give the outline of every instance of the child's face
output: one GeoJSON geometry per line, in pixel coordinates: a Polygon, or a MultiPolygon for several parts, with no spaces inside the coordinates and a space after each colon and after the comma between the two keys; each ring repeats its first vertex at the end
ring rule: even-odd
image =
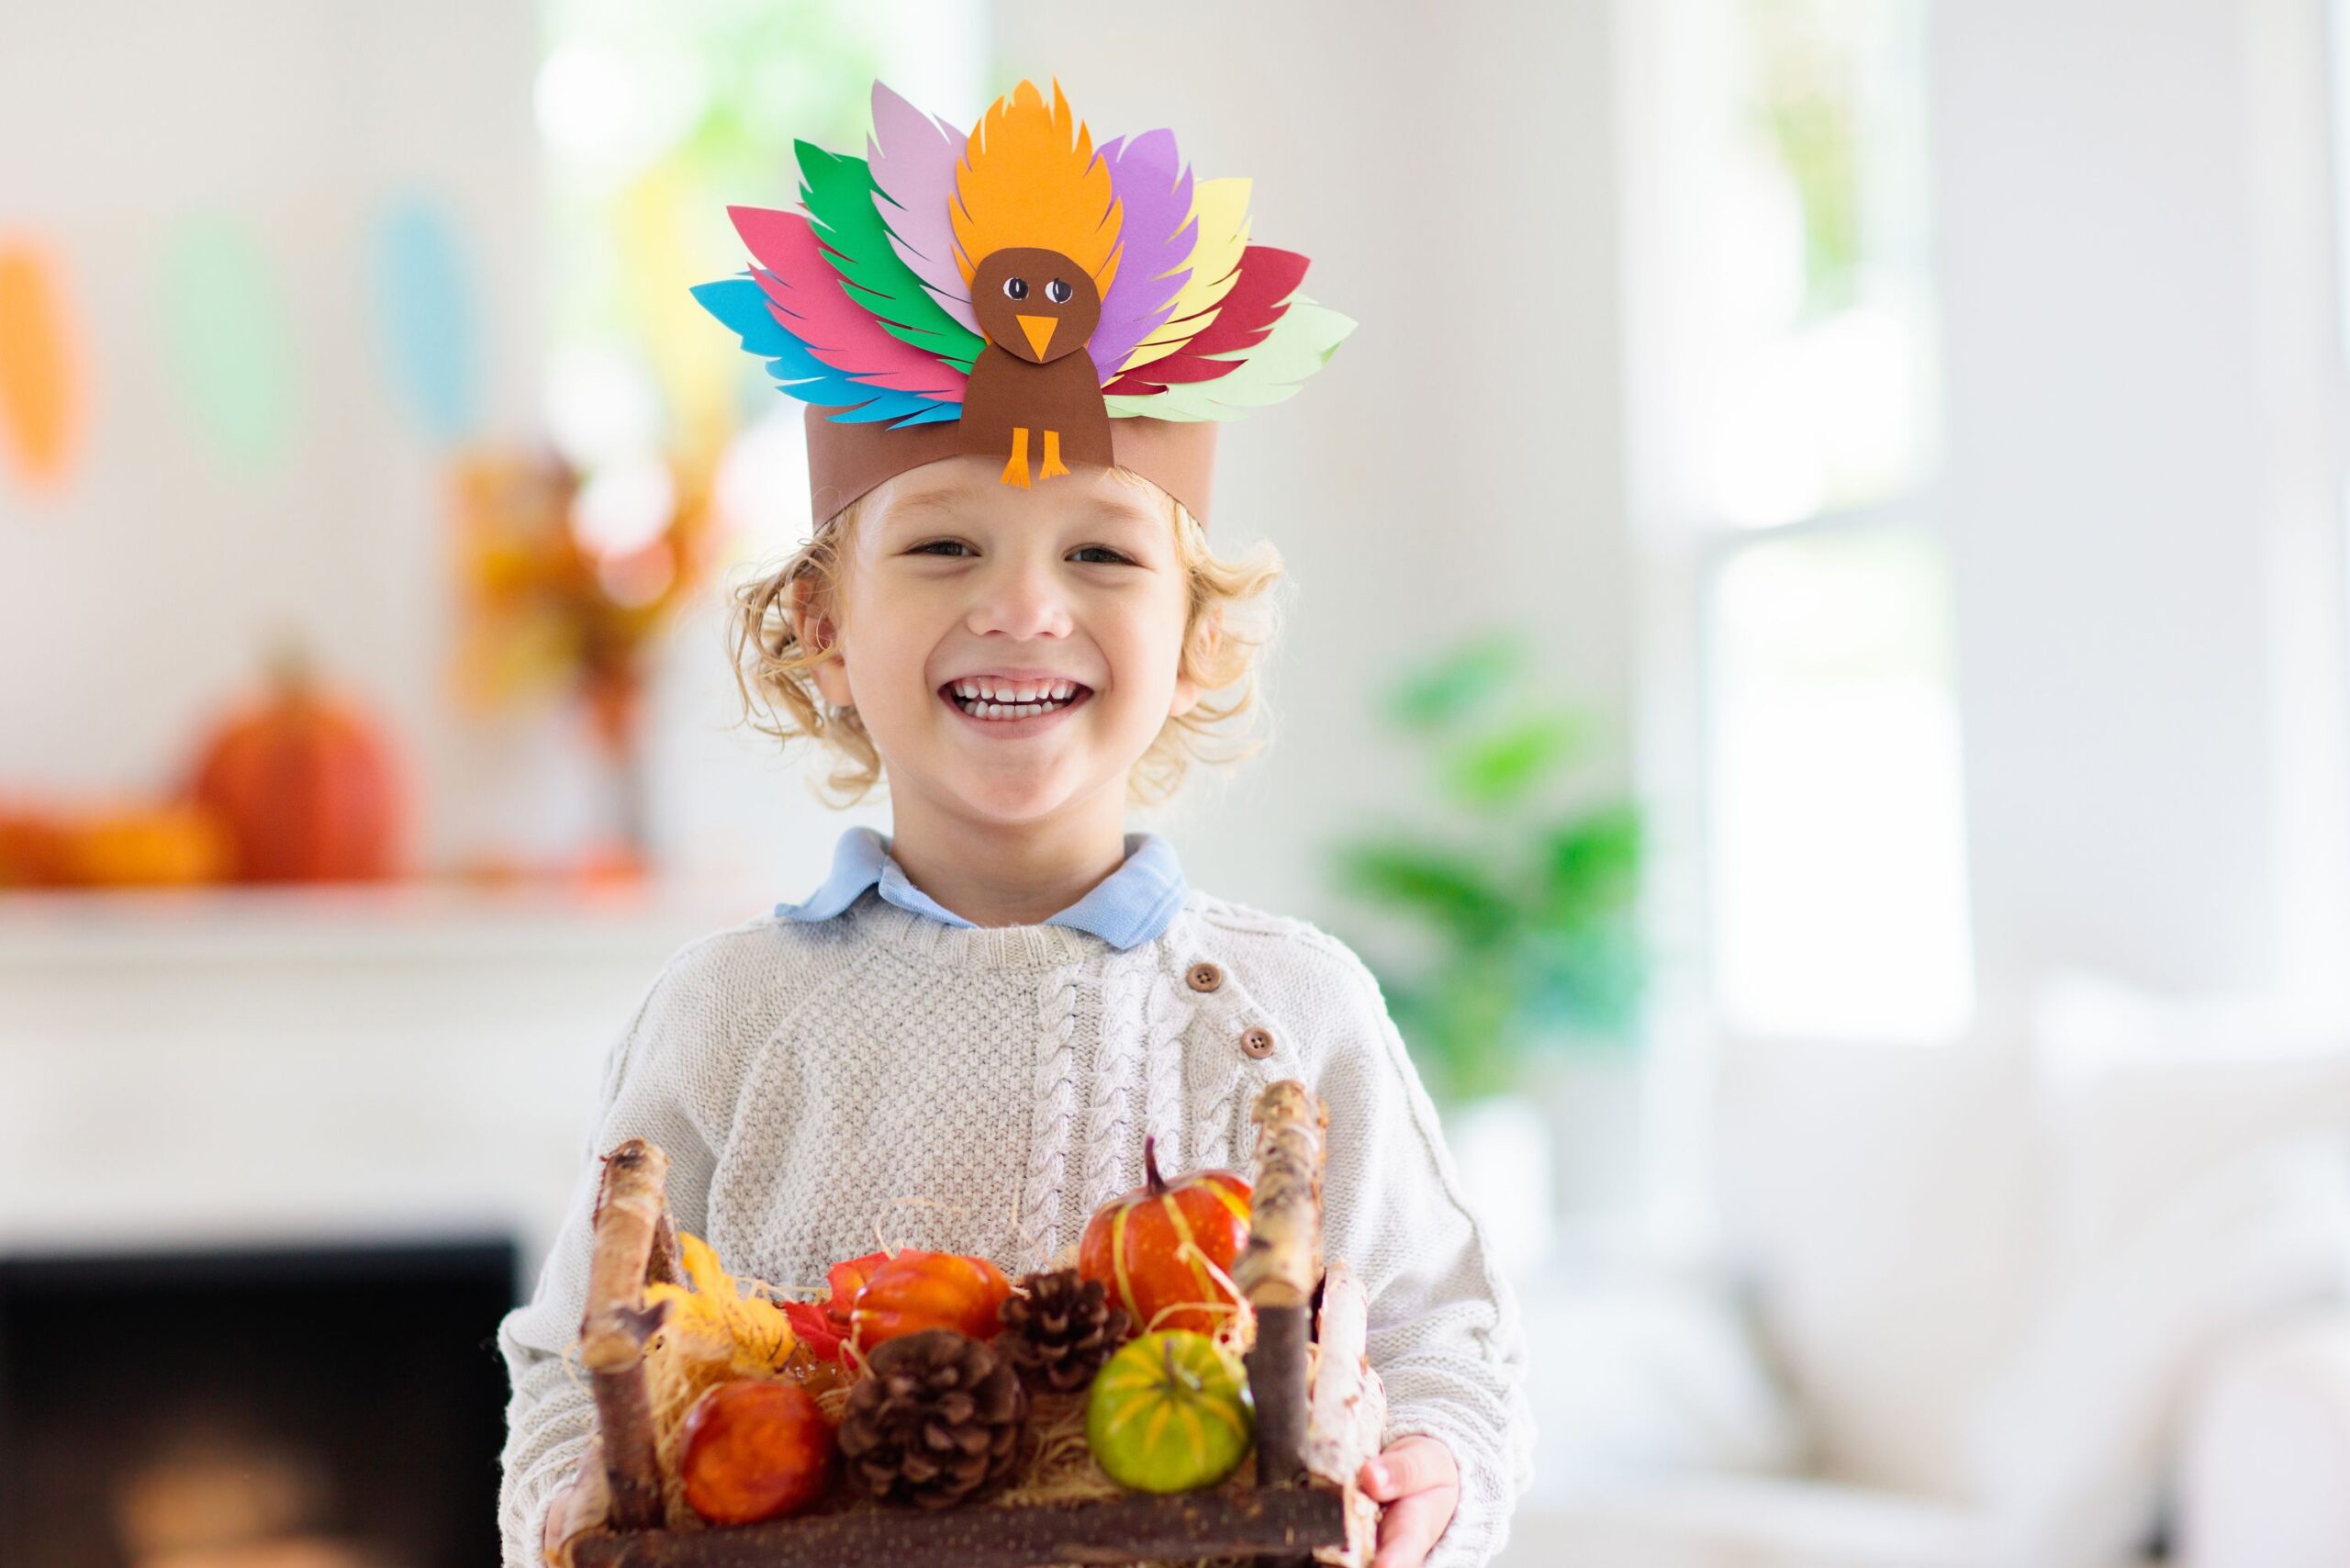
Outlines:
{"type": "Polygon", "coordinates": [[[837,656],[816,671],[827,700],[854,705],[883,761],[894,799],[912,792],[953,814],[1010,824],[1039,823],[1075,804],[1113,799],[1122,811],[1128,773],[1170,716],[1189,711],[1200,695],[1180,669],[1190,589],[1164,498],[1090,466],[1024,489],[1001,482],[999,463],[966,456],[911,470],[873,492],[860,513],[830,620],[837,656]]]}

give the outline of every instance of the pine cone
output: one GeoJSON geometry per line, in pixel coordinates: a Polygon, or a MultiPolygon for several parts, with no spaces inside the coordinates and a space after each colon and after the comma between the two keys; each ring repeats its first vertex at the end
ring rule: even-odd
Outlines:
{"type": "Polygon", "coordinates": [[[1014,1368],[988,1345],[950,1328],[920,1331],[884,1341],[869,1353],[867,1372],[852,1386],[839,1430],[839,1444],[850,1473],[875,1496],[934,1510],[959,1504],[1008,1473],[1019,1456],[1028,1401],[1014,1368]]]}
{"type": "Polygon", "coordinates": [[[998,1342],[1031,1385],[1058,1393],[1073,1392],[1085,1386],[1126,1337],[1130,1319],[1123,1307],[1110,1305],[1102,1282],[1082,1279],[1074,1270],[1025,1274],[999,1311],[1006,1333],[998,1342]]]}

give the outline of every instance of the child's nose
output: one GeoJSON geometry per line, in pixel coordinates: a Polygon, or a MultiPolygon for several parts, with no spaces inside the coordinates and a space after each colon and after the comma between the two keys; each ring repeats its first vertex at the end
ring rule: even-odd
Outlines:
{"type": "Polygon", "coordinates": [[[1069,609],[1050,562],[1004,562],[982,582],[980,595],[974,606],[968,625],[978,634],[996,633],[1023,638],[1063,636],[1070,631],[1069,609]]]}

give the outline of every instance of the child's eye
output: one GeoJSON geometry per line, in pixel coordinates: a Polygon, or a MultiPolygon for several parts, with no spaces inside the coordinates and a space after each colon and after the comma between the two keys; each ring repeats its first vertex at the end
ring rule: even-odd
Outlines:
{"type": "Polygon", "coordinates": [[[1106,546],[1084,546],[1071,554],[1070,559],[1084,564],[1131,564],[1131,558],[1117,551],[1106,546]]]}
{"type": "Polygon", "coordinates": [[[944,539],[924,542],[912,548],[908,554],[928,554],[951,556],[971,554],[970,547],[961,540],[944,539]]]}

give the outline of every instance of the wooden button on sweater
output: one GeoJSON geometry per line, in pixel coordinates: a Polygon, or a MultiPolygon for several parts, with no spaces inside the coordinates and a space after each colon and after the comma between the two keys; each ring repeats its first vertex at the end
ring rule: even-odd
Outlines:
{"type": "Polygon", "coordinates": [[[1241,1037],[1242,1049],[1252,1058],[1260,1058],[1270,1056],[1275,1048],[1274,1036],[1270,1030],[1262,1026],[1251,1026],[1244,1032],[1241,1037]]]}
{"type": "Polygon", "coordinates": [[[1217,965],[1207,961],[1201,961],[1191,965],[1186,975],[1187,983],[1193,991],[1204,993],[1215,991],[1223,982],[1223,972],[1217,965]]]}

